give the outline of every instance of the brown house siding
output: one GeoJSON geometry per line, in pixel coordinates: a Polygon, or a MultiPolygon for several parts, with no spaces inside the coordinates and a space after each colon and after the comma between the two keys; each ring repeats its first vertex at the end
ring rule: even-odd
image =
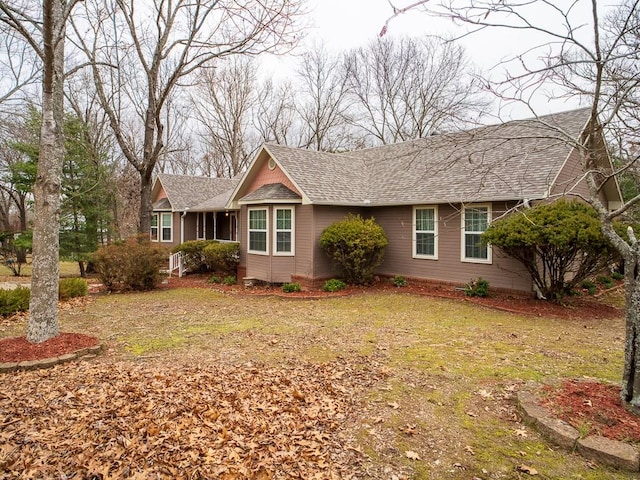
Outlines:
{"type": "MultiPolygon", "coordinates": [[[[524,268],[516,261],[502,255],[496,248],[492,250],[492,264],[473,263],[461,261],[461,230],[460,205],[438,205],[438,260],[413,258],[413,247],[412,242],[413,228],[412,224],[413,206],[375,208],[371,213],[384,229],[389,240],[383,263],[377,272],[381,275],[392,276],[397,274],[409,278],[462,285],[473,278],[482,277],[488,280],[491,286],[498,289],[530,292],[532,287],[530,277],[524,268]]],[[[493,218],[506,208],[504,204],[493,204],[493,218]]]]}
{"type": "MultiPolygon", "coordinates": [[[[573,149],[570,154],[565,164],[558,175],[557,180],[551,192],[553,196],[568,194],[577,194],[585,196],[589,195],[588,187],[584,178],[583,171],[580,160],[580,156],[577,150],[573,149]]],[[[553,178],[548,180],[551,185],[553,178]]]]}
{"type": "MultiPolygon", "coordinates": [[[[243,206],[240,214],[241,250],[240,271],[245,276],[272,283],[298,281],[307,286],[320,286],[322,281],[340,275],[318,243],[323,229],[341,219],[349,212],[367,217],[373,216],[384,229],[389,239],[384,261],[378,271],[379,275],[390,276],[398,274],[411,279],[463,285],[473,278],[482,277],[488,280],[492,288],[512,291],[531,292],[532,287],[529,275],[518,262],[501,254],[499,250],[493,248],[491,264],[470,263],[461,261],[461,230],[460,205],[438,205],[438,260],[413,258],[412,231],[413,206],[383,207],[364,209],[329,206],[297,205],[295,215],[295,257],[248,254],[246,242],[247,234],[247,207],[243,206]]],[[[503,203],[492,205],[492,219],[512,205],[503,203]]],[[[269,204],[269,225],[273,225],[273,210],[269,204]]],[[[268,245],[271,252],[272,234],[270,230],[268,245]]]]}

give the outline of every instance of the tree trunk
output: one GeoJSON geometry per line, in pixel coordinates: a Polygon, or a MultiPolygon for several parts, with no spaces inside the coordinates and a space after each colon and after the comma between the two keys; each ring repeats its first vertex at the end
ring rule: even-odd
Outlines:
{"type": "Polygon", "coordinates": [[[33,238],[33,262],[29,316],[26,335],[27,340],[32,343],[40,343],[58,335],[58,312],[59,246],[60,184],[64,150],[62,133],[63,117],[64,37],[63,0],[43,0],[43,35],[44,47],[43,70],[43,101],[41,133],[37,175],[34,187],[35,211],[33,238]]]}
{"type": "Polygon", "coordinates": [[[640,253],[636,245],[633,249],[633,262],[629,258],[625,258],[626,304],[626,331],[623,380],[621,393],[622,401],[635,413],[640,415],[640,273],[637,266],[640,261],[640,253]]]}
{"type": "Polygon", "coordinates": [[[151,198],[152,182],[151,175],[145,174],[140,175],[140,204],[139,221],[138,232],[142,234],[150,234],[151,223],[152,205],[151,198]]]}

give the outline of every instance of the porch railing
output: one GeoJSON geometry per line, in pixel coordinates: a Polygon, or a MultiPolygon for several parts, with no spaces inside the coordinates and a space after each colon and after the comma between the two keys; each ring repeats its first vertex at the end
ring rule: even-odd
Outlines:
{"type": "Polygon", "coordinates": [[[171,254],[169,258],[169,269],[168,273],[170,277],[174,271],[178,269],[178,277],[182,277],[183,273],[185,273],[184,261],[183,259],[182,252],[176,252],[178,253],[171,254]]]}

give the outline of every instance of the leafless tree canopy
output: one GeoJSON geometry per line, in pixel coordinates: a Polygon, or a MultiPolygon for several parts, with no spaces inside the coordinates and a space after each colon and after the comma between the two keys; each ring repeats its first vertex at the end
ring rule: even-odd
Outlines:
{"type": "Polygon", "coordinates": [[[204,127],[202,141],[207,147],[205,158],[209,170],[215,177],[232,177],[244,171],[258,146],[257,137],[250,132],[251,116],[255,108],[256,70],[252,59],[245,57],[234,57],[219,62],[216,68],[204,70],[199,77],[199,82],[193,102],[197,118],[204,127]]]}
{"type": "Polygon", "coordinates": [[[170,100],[182,86],[189,84],[200,69],[209,65],[213,60],[233,55],[255,55],[263,52],[285,50],[296,42],[296,18],[301,12],[301,2],[288,0],[194,1],[176,1],[156,0],[142,4],[133,0],[116,0],[106,1],[90,0],[83,3],[81,11],[73,18],[73,43],[86,57],[91,69],[100,104],[108,116],[111,128],[124,156],[139,173],[141,181],[140,231],[149,231],[151,210],[150,197],[152,173],[165,147],[165,111],[170,100]]]}

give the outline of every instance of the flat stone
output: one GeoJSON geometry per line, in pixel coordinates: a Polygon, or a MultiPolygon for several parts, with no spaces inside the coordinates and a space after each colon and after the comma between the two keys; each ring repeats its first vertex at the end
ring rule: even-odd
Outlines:
{"type": "Polygon", "coordinates": [[[34,370],[40,368],[40,362],[38,361],[22,361],[17,364],[17,368],[21,370],[34,370]]]}
{"type": "Polygon", "coordinates": [[[536,425],[539,432],[561,447],[569,450],[573,450],[580,436],[578,430],[572,427],[564,421],[555,418],[544,417],[536,419],[538,420],[536,425]]]}
{"type": "Polygon", "coordinates": [[[61,362],[59,360],[57,357],[51,357],[53,358],[48,358],[39,360],[37,361],[38,365],[38,368],[46,368],[51,367],[61,362]]]}
{"type": "Polygon", "coordinates": [[[102,345],[100,344],[97,345],[92,347],[88,347],[87,350],[89,351],[86,353],[96,355],[100,353],[102,350],[102,345]]]}
{"type": "Polygon", "coordinates": [[[76,358],[78,354],[74,353],[67,353],[69,354],[64,354],[57,357],[60,363],[72,360],[76,358]]]}
{"type": "Polygon", "coordinates": [[[16,362],[7,362],[3,363],[0,363],[0,372],[11,372],[16,370],[17,368],[18,363],[16,362]]]}
{"type": "Polygon", "coordinates": [[[519,402],[519,408],[523,421],[528,424],[534,426],[538,423],[540,419],[546,418],[550,416],[550,412],[548,410],[534,402],[519,402]]]}
{"type": "Polygon", "coordinates": [[[625,443],[598,436],[589,436],[579,440],[577,444],[577,450],[584,456],[604,464],[627,470],[636,471],[640,471],[640,453],[637,448],[625,443]]]}

